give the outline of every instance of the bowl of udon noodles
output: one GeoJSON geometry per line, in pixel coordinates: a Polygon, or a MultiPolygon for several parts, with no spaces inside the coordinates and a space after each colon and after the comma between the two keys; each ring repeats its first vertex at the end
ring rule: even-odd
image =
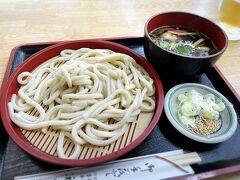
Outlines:
{"type": "Polygon", "coordinates": [[[44,49],[35,54],[29,58],[15,70],[3,88],[1,100],[1,114],[4,126],[10,136],[18,146],[33,156],[41,160],[60,165],[75,166],[93,165],[111,160],[123,155],[130,151],[140,144],[151,132],[159,120],[163,107],[163,89],[161,81],[158,75],[154,69],[143,57],[126,47],[112,42],[97,40],[80,40],[59,43],[44,49]]]}
{"type": "Polygon", "coordinates": [[[210,67],[215,64],[227,48],[228,40],[225,33],[218,25],[206,18],[193,14],[185,12],[166,12],[157,14],[149,18],[145,25],[144,32],[144,51],[146,56],[150,63],[154,65],[162,74],[166,74],[167,76],[180,77],[196,77],[200,75],[210,67]]]}

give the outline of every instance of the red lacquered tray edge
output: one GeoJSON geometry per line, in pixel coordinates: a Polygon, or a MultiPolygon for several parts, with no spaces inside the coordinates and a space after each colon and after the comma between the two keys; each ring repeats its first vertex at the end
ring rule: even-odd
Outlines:
{"type": "MultiPolygon", "coordinates": [[[[19,130],[15,131],[15,126],[12,125],[7,109],[6,104],[8,100],[9,93],[3,94],[2,93],[1,100],[5,104],[1,108],[1,115],[5,121],[3,121],[5,128],[15,143],[19,145],[20,147],[33,156],[44,161],[55,164],[62,165],[72,166],[87,165],[93,165],[105,162],[111,160],[115,159],[125,154],[140,144],[150,133],[157,124],[162,112],[163,108],[164,95],[163,90],[162,84],[157,73],[150,64],[144,58],[128,48],[122,45],[116,43],[110,42],[105,42],[97,40],[76,40],[78,41],[69,41],[62,43],[58,43],[43,50],[35,54],[26,60],[24,66],[19,65],[19,69],[16,69],[12,75],[9,80],[15,82],[17,76],[21,71],[21,67],[28,68],[32,67],[29,63],[33,63],[33,67],[36,65],[33,60],[33,58],[38,57],[39,61],[38,63],[45,62],[42,60],[47,58],[46,51],[51,54],[53,54],[57,51],[64,49],[74,47],[79,45],[77,44],[89,44],[89,41],[93,44],[98,46],[103,45],[103,47],[108,48],[112,47],[113,50],[122,52],[128,54],[138,60],[141,65],[144,66],[156,83],[155,82],[155,86],[159,93],[156,94],[156,98],[157,100],[155,113],[149,125],[141,135],[131,143],[123,148],[115,152],[97,158],[84,160],[71,160],[61,159],[47,154],[40,151],[36,148],[31,148],[28,142],[24,138],[22,134],[20,134],[19,130]]],[[[8,90],[12,91],[10,85],[4,82],[3,87],[7,87],[3,90],[9,91],[8,90]]],[[[13,84],[13,88],[18,86],[13,84]]],[[[7,72],[11,71],[7,68],[7,72]]]]}
{"type": "MultiPolygon", "coordinates": [[[[219,176],[236,172],[240,171],[240,165],[235,165],[233,166],[227,167],[201,173],[193,175],[182,176],[176,179],[202,179],[219,176]]],[[[29,46],[48,45],[53,45],[60,42],[68,42],[72,40],[67,40],[69,41],[59,41],[43,42],[31,43],[21,44],[13,48],[10,54],[9,60],[7,65],[3,80],[2,82],[2,86],[6,83],[9,76],[10,71],[14,57],[15,53],[17,49],[23,46],[29,46]]],[[[240,103],[240,96],[233,87],[223,74],[219,68],[215,65],[213,67],[218,73],[222,79],[229,88],[234,95],[238,100],[240,103]]],[[[85,40],[92,40],[96,39],[107,40],[117,40],[135,38],[142,38],[142,36],[126,36],[122,37],[118,37],[102,38],[84,39],[85,40]]],[[[1,98],[2,87],[0,90],[0,100],[1,98]]]]}

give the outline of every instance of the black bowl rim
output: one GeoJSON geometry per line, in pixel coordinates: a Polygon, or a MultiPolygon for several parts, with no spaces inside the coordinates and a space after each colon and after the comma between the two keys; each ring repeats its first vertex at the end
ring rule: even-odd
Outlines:
{"type": "Polygon", "coordinates": [[[193,13],[186,12],[180,11],[166,11],[168,12],[159,13],[154,15],[149,18],[145,24],[144,29],[145,35],[149,41],[159,48],[164,51],[174,55],[190,59],[207,59],[211,58],[216,57],[224,53],[224,52],[227,48],[228,44],[228,39],[226,34],[221,27],[212,21],[208,19],[193,13]],[[225,44],[223,48],[221,50],[214,54],[206,56],[201,57],[191,56],[181,55],[177,53],[170,51],[167,50],[155,44],[150,37],[148,31],[147,32],[147,27],[150,21],[154,18],[158,16],[160,16],[166,14],[176,14],[174,13],[179,14],[185,14],[198,17],[198,18],[202,18],[204,20],[209,22],[218,28],[223,35],[224,35],[225,39],[225,44]]]}

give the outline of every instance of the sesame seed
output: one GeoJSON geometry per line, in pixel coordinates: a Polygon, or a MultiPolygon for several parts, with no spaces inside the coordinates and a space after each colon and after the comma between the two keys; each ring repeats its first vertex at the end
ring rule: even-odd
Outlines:
{"type": "Polygon", "coordinates": [[[188,128],[197,134],[204,135],[209,135],[213,133],[218,129],[220,125],[220,121],[215,119],[206,119],[202,117],[198,117],[200,118],[196,120],[195,127],[193,127],[189,125],[188,128]]]}

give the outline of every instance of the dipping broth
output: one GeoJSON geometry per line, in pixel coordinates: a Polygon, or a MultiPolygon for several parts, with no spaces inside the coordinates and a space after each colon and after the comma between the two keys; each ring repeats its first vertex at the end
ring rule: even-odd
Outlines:
{"type": "Polygon", "coordinates": [[[164,26],[166,27],[161,27],[156,29],[149,33],[151,38],[155,44],[166,50],[174,52],[181,55],[193,57],[202,57],[211,55],[216,53],[217,51],[216,47],[213,42],[200,32],[176,26],[164,26]]]}

